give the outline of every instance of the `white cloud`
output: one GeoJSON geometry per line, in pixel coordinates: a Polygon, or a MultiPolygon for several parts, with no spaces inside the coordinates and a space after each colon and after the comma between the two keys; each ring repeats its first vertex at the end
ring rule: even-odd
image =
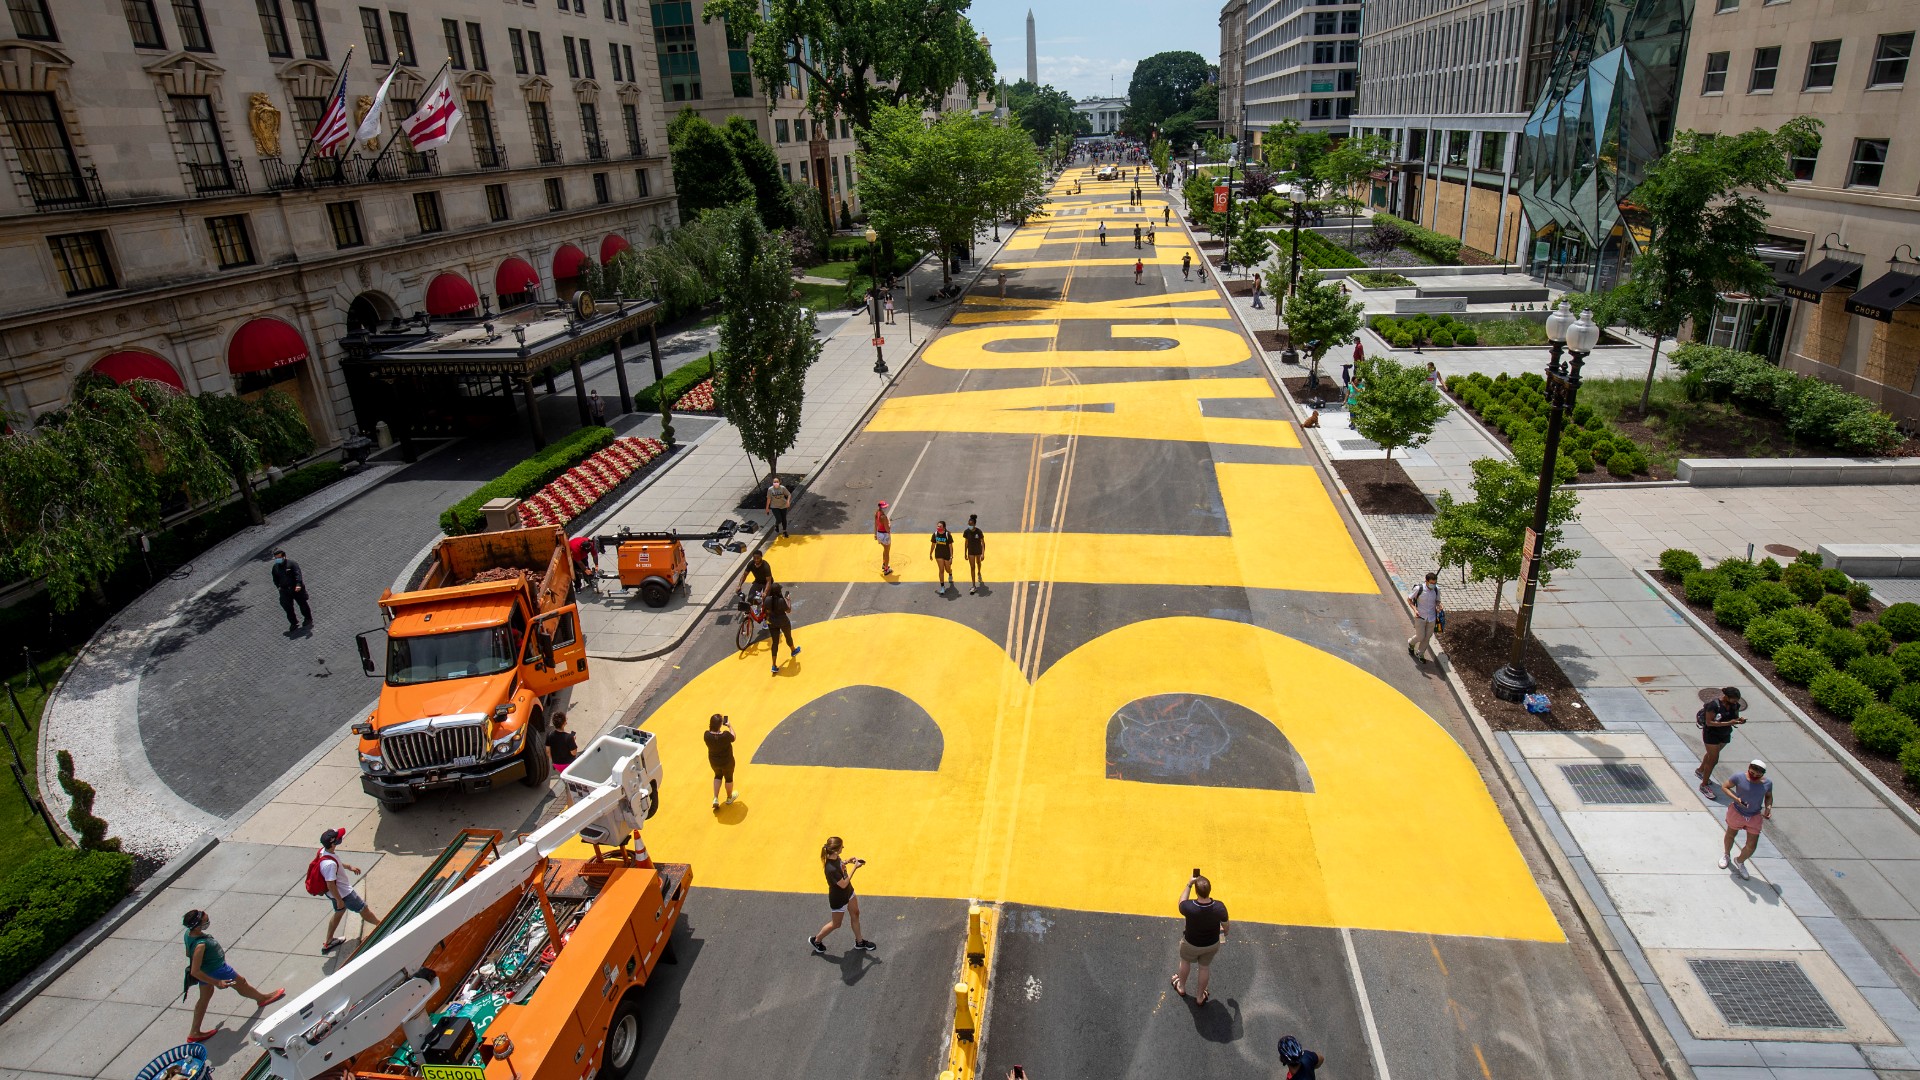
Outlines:
{"type": "Polygon", "coordinates": [[[1038,58],[1040,80],[1079,98],[1125,94],[1137,61],[1133,59],[1120,59],[1071,55],[1063,56],[1042,54],[1038,58]]]}

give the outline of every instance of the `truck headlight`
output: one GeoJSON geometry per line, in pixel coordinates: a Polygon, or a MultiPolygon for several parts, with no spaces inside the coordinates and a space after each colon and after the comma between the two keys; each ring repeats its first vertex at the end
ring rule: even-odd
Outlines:
{"type": "Polygon", "coordinates": [[[387,770],[383,760],[380,756],[361,753],[358,758],[364,771],[371,773],[380,773],[387,770]]]}
{"type": "Polygon", "coordinates": [[[491,744],[491,753],[495,756],[510,754],[517,750],[523,731],[517,730],[494,740],[491,744]]]}

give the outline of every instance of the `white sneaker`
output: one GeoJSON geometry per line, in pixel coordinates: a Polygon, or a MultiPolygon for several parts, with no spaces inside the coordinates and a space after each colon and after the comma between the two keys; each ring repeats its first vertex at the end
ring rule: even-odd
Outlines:
{"type": "Polygon", "coordinates": [[[1729,856],[1723,852],[1717,863],[1718,868],[1725,870],[1729,868],[1729,856]]]}
{"type": "Polygon", "coordinates": [[[1750,879],[1750,874],[1747,868],[1744,860],[1737,859],[1732,862],[1732,867],[1739,876],[1744,880],[1750,879]]]}

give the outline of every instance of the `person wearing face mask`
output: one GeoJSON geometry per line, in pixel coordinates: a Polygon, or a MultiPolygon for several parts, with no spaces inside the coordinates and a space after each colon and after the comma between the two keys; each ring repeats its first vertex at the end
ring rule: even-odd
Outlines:
{"type": "Polygon", "coordinates": [[[271,578],[278,591],[280,604],[289,622],[289,633],[297,632],[303,624],[311,628],[313,621],[301,568],[298,563],[288,558],[284,549],[277,549],[274,553],[271,574],[271,578]],[[295,620],[296,605],[303,622],[295,620]]]}

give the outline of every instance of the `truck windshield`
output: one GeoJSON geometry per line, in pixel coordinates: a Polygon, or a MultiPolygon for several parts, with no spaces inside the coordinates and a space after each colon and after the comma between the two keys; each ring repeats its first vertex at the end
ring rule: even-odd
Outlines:
{"type": "Polygon", "coordinates": [[[416,637],[389,638],[387,681],[390,685],[408,685],[495,674],[507,671],[514,666],[517,647],[511,627],[502,626],[416,637]]]}

